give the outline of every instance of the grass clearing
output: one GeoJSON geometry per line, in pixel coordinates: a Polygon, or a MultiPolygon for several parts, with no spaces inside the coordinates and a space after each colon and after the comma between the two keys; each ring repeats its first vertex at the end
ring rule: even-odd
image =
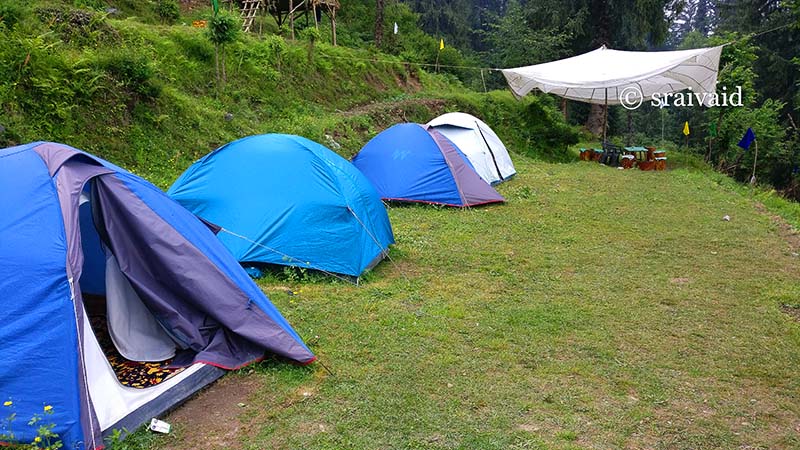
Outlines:
{"type": "MultiPolygon", "coordinates": [[[[261,286],[334,374],[330,375],[318,364],[309,369],[268,362],[234,376],[258,379],[262,385],[247,404],[255,405],[233,418],[243,430],[229,448],[444,448],[795,448],[800,445],[800,382],[795,372],[800,360],[800,327],[780,306],[798,301],[798,260],[769,217],[757,211],[753,200],[727,188],[706,174],[685,168],[664,172],[621,171],[590,163],[552,164],[516,157],[518,177],[498,187],[509,203],[466,211],[424,206],[392,207],[390,213],[397,240],[391,260],[382,263],[361,287],[319,277],[303,282],[267,278],[261,286]]],[[[202,448],[202,443],[182,441],[180,429],[170,438],[150,440],[136,448],[202,448]]]]}

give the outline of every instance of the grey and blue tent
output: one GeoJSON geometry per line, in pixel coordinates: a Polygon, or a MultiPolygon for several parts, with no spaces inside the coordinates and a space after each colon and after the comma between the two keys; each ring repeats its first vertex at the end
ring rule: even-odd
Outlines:
{"type": "Polygon", "coordinates": [[[33,416],[45,414],[67,449],[94,449],[103,447],[103,436],[115,428],[135,429],[139,424],[166,411],[224,373],[222,369],[235,369],[273,354],[304,365],[316,359],[306,345],[205,224],[150,183],[114,165],[63,144],[40,142],[0,150],[0,273],[0,405],[0,416],[15,414],[14,440],[30,443],[36,435],[35,427],[25,425],[33,416]],[[127,377],[140,366],[144,368],[133,381],[127,377]]]}
{"type": "Polygon", "coordinates": [[[353,164],[367,177],[383,200],[403,202],[418,202],[460,207],[469,207],[506,201],[502,196],[478,175],[470,161],[456,145],[441,133],[431,127],[414,123],[405,123],[392,126],[371,139],[352,160],[353,164]]]}

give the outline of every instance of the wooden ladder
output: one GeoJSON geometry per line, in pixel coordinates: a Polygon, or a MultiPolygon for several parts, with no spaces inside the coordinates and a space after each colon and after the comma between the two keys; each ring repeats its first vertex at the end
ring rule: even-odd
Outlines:
{"type": "Polygon", "coordinates": [[[259,9],[262,4],[262,0],[243,0],[241,10],[241,15],[243,20],[243,24],[242,24],[244,32],[249,32],[256,17],[258,13],[259,9]]]}

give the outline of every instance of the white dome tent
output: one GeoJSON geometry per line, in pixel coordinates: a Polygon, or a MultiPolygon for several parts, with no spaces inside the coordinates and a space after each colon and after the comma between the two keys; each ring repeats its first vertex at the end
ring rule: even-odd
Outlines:
{"type": "Polygon", "coordinates": [[[505,181],[517,173],[506,148],[500,139],[485,122],[469,114],[458,112],[444,114],[430,121],[428,125],[432,127],[445,136],[459,148],[469,160],[480,177],[488,183],[495,184],[505,181]]]}

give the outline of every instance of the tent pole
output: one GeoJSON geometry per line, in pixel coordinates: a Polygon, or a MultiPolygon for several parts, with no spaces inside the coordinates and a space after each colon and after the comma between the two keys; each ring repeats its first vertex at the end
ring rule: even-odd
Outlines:
{"type": "Polygon", "coordinates": [[[605,146],[606,140],[607,119],[608,107],[608,88],[605,88],[605,102],[604,106],[603,127],[603,146],[605,146]]]}

